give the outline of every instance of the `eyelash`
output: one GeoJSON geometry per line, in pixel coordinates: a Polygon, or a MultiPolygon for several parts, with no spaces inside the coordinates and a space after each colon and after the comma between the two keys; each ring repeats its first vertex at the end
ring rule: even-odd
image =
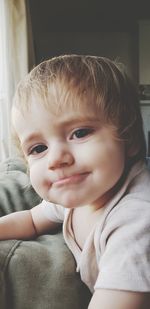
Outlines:
{"type": "Polygon", "coordinates": [[[70,139],[81,139],[93,133],[94,129],[92,128],[78,128],[80,129],[76,129],[72,134],[70,139]],[[76,136],[75,137],[75,138],[72,137],[76,136]]]}
{"type": "Polygon", "coordinates": [[[43,152],[47,149],[47,146],[45,145],[40,144],[35,146],[29,150],[28,155],[32,155],[39,154],[43,152]]]}

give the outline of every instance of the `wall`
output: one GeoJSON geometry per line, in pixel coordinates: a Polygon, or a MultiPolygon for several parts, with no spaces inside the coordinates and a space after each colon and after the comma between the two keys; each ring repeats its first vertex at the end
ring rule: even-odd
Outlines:
{"type": "Polygon", "coordinates": [[[137,52],[138,42],[135,33],[125,32],[84,32],[55,32],[43,33],[43,35],[38,37],[36,41],[36,55],[38,63],[44,59],[58,55],[67,53],[88,54],[103,56],[108,57],[112,59],[117,59],[125,64],[130,75],[137,81],[138,77],[137,66],[137,52]]]}
{"type": "MultiPolygon", "coordinates": [[[[136,6],[132,2],[117,0],[113,2],[106,0],[94,0],[90,1],[84,0],[67,0],[51,2],[50,0],[30,0],[30,10],[33,29],[34,43],[36,54],[36,62],[38,63],[45,59],[58,55],[68,53],[75,53],[99,55],[108,57],[112,59],[117,59],[125,64],[130,75],[138,87],[138,83],[149,83],[150,77],[150,65],[149,61],[150,49],[150,13],[148,1],[136,2],[136,6]]],[[[144,122],[144,129],[147,143],[148,145],[148,131],[150,131],[150,105],[141,105],[144,122]]]]}
{"type": "Polygon", "coordinates": [[[148,11],[146,5],[138,6],[131,2],[117,0],[113,1],[107,0],[65,0],[61,1],[57,0],[53,1],[47,0],[29,0],[30,11],[33,29],[34,40],[34,44],[36,52],[36,59],[38,63],[47,58],[58,55],[68,53],[74,53],[91,54],[105,56],[113,59],[117,58],[127,66],[128,71],[137,84],[138,82],[138,22],[137,22],[139,14],[145,15],[148,11]]]}
{"type": "Polygon", "coordinates": [[[140,20],[139,23],[139,83],[142,84],[150,84],[150,19],[148,20],[140,20]]]}
{"type": "MultiPolygon", "coordinates": [[[[148,20],[140,20],[139,23],[139,84],[148,85],[150,85],[150,19],[148,20]]],[[[144,128],[147,145],[148,151],[148,156],[150,156],[150,99],[148,100],[142,100],[141,103],[141,109],[144,122],[144,128]]]]}

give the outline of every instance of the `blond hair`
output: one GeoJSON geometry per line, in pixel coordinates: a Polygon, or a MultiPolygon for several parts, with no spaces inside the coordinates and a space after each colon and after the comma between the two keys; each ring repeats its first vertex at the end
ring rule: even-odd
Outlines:
{"type": "Polygon", "coordinates": [[[43,62],[37,66],[26,76],[24,80],[19,83],[14,98],[13,103],[22,113],[26,110],[30,109],[30,105],[32,101],[31,97],[37,97],[42,104],[55,113],[60,111],[65,108],[80,108],[81,104],[85,104],[91,108],[96,108],[97,111],[105,124],[112,124],[116,129],[118,138],[125,142],[127,151],[132,152],[132,161],[134,162],[140,159],[144,159],[146,155],[146,150],[142,119],[139,104],[138,95],[133,84],[127,75],[122,65],[103,57],[76,55],[65,55],[63,56],[59,56],[43,62]]]}

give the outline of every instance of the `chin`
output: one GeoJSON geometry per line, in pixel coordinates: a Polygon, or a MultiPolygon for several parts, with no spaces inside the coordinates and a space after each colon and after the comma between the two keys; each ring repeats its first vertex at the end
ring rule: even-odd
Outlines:
{"type": "Polygon", "coordinates": [[[77,195],[72,192],[68,194],[59,194],[59,196],[55,194],[47,194],[46,198],[43,199],[46,200],[52,203],[57,204],[63,206],[63,207],[68,209],[75,208],[85,205],[85,200],[84,198],[79,199],[77,195]]]}
{"type": "Polygon", "coordinates": [[[61,203],[59,204],[68,209],[77,208],[84,206],[86,203],[84,202],[78,201],[75,199],[76,200],[73,199],[69,199],[71,200],[64,201],[61,203]]]}
{"type": "Polygon", "coordinates": [[[69,198],[60,199],[60,204],[58,200],[57,199],[57,204],[58,204],[68,209],[75,208],[80,206],[78,202],[77,201],[76,197],[73,198],[73,197],[69,198]]]}

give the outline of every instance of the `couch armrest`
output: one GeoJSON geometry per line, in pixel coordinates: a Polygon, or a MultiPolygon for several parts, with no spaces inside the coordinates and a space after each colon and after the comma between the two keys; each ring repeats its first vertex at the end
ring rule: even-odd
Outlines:
{"type": "Polygon", "coordinates": [[[23,241],[23,242],[14,240],[6,241],[2,241],[0,244],[2,253],[3,250],[3,260],[2,258],[2,254],[0,254],[1,278],[1,288],[3,285],[3,289],[0,292],[0,298],[1,308],[4,309],[50,309],[87,309],[91,296],[90,292],[80,279],[79,275],[75,270],[76,266],[74,258],[64,242],[61,231],[60,233],[53,235],[48,235],[42,236],[35,240],[29,241],[23,241]]]}
{"type": "MultiPolygon", "coordinates": [[[[76,273],[76,266],[74,258],[65,243],[61,232],[53,235],[46,235],[39,237],[35,240],[27,241],[9,240],[0,242],[0,308],[3,309],[79,309],[86,309],[91,298],[91,294],[88,288],[82,282],[78,273],[76,273]]],[[[26,173],[26,169],[23,163],[17,159],[15,161],[11,159],[0,164],[0,216],[14,211],[28,209],[39,203],[41,199],[35,192],[30,184],[28,175],[26,173]]]]}

